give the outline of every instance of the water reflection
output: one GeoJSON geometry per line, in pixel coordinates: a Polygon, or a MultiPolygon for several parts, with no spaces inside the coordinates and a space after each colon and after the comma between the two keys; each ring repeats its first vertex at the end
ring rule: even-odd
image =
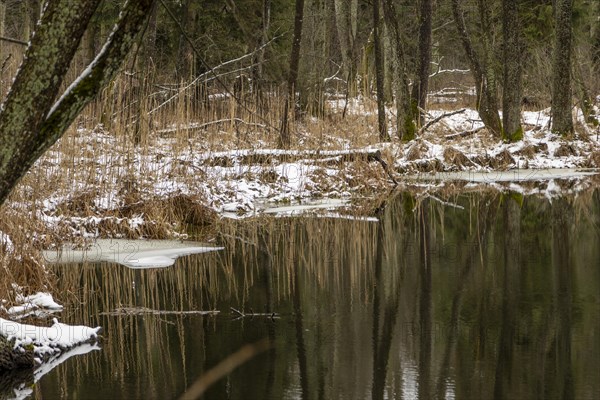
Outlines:
{"type": "Polygon", "coordinates": [[[134,271],[107,264],[58,269],[68,309],[74,310],[64,321],[104,326],[106,335],[102,350],[68,361],[43,378],[33,391],[41,397],[123,398],[176,398],[200,375],[245,344],[267,338],[273,346],[210,388],[205,398],[297,398],[308,399],[335,398],[600,398],[600,198],[598,190],[576,196],[552,199],[493,192],[445,196],[443,200],[461,205],[464,210],[440,202],[441,194],[431,197],[399,193],[379,210],[380,223],[334,219],[270,219],[224,227],[225,253],[184,257],[172,269],[134,271]],[[181,314],[107,315],[102,312],[133,306],[162,310],[221,310],[217,316],[181,314]],[[231,318],[229,307],[256,313],[277,313],[279,318],[253,317],[231,318]],[[76,298],[85,300],[83,304],[73,304],[76,298]],[[68,296],[75,287],[77,296],[68,296]]]}

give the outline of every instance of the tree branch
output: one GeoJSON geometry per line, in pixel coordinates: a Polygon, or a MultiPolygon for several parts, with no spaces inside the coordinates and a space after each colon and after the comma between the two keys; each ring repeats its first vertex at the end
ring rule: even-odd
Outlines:
{"type": "Polygon", "coordinates": [[[27,42],[16,39],[0,36],[0,41],[5,41],[10,43],[19,44],[24,46],[28,46],[30,44],[27,42]]]}
{"type": "Polygon", "coordinates": [[[142,31],[150,16],[149,10],[153,7],[155,0],[132,0],[125,3],[122,9],[118,22],[101,51],[76,81],[75,80],[51,109],[40,130],[40,134],[44,136],[48,142],[54,143],[70,125],[85,106],[95,97],[99,90],[114,78],[124,60],[130,51],[138,35],[142,31]]]}

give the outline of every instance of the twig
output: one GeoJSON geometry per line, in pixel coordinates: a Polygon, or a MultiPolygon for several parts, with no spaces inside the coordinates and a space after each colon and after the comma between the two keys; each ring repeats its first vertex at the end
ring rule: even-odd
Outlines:
{"type": "Polygon", "coordinates": [[[459,137],[462,137],[471,135],[485,128],[485,126],[480,127],[465,131],[456,133],[455,134],[445,135],[444,138],[448,140],[459,137]]]}
{"type": "Polygon", "coordinates": [[[24,46],[28,46],[30,44],[27,42],[16,39],[0,36],[0,40],[3,41],[9,42],[10,43],[19,44],[24,46]]]}
{"type": "Polygon", "coordinates": [[[250,313],[245,313],[233,307],[229,307],[234,313],[239,314],[237,318],[252,317],[250,318],[257,317],[267,317],[272,319],[279,318],[279,316],[275,313],[274,312],[270,313],[254,313],[251,309],[250,313]]]}
{"type": "Polygon", "coordinates": [[[230,307],[230,309],[236,313],[241,317],[245,317],[245,314],[242,312],[238,310],[233,307],[230,307]]]}
{"type": "Polygon", "coordinates": [[[425,132],[428,128],[442,119],[453,115],[465,112],[467,110],[464,108],[462,109],[446,113],[443,114],[435,118],[427,123],[418,131],[418,135],[420,135],[425,132]]]}
{"type": "Polygon", "coordinates": [[[429,194],[427,194],[426,198],[430,198],[437,201],[442,204],[448,206],[464,210],[464,207],[460,205],[448,202],[445,201],[433,195],[429,194]]]}
{"type": "Polygon", "coordinates": [[[263,128],[268,128],[263,124],[247,122],[240,118],[235,117],[233,118],[226,118],[213,121],[197,125],[192,125],[185,127],[167,128],[155,131],[160,134],[177,132],[178,130],[183,131],[201,130],[211,125],[219,124],[229,122],[234,122],[242,124],[249,126],[253,126],[263,128]]]}
{"type": "Polygon", "coordinates": [[[460,69],[441,69],[429,75],[429,78],[431,78],[444,73],[459,73],[464,74],[472,72],[469,70],[471,69],[464,69],[466,70],[460,69]]]}
{"type": "Polygon", "coordinates": [[[391,173],[386,162],[381,158],[381,153],[378,149],[373,156],[369,156],[380,163],[382,167],[394,184],[396,186],[399,184],[391,173]]]}

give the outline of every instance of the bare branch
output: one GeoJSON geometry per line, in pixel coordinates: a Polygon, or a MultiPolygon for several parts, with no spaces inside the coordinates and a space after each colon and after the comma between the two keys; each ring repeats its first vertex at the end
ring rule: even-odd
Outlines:
{"type": "Polygon", "coordinates": [[[27,42],[16,39],[0,36],[0,41],[5,41],[11,43],[17,44],[25,46],[27,46],[30,44],[27,42]]]}
{"type": "Polygon", "coordinates": [[[420,135],[425,132],[428,128],[438,122],[442,119],[456,114],[462,113],[466,111],[467,110],[463,108],[463,109],[458,110],[442,114],[439,116],[430,121],[421,128],[418,133],[420,135]]]}

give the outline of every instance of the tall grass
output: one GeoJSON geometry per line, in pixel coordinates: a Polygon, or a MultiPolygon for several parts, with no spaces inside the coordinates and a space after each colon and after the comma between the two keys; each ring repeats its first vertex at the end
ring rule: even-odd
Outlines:
{"type": "MultiPolygon", "coordinates": [[[[23,179],[0,210],[0,230],[10,236],[15,246],[13,253],[0,248],[5,273],[0,280],[0,298],[12,298],[11,284],[16,282],[28,291],[53,288],[52,278],[42,267],[39,249],[56,247],[67,241],[82,246],[93,236],[165,238],[184,233],[193,227],[195,232],[206,233],[215,222],[215,214],[205,207],[202,180],[225,178],[207,175],[201,166],[193,164],[193,159],[200,154],[237,149],[274,148],[277,143],[286,92],[279,87],[264,88],[258,93],[242,75],[232,72],[244,66],[232,65],[230,70],[222,70],[218,80],[208,75],[192,82],[173,82],[150,69],[142,71],[127,66],[81,114],[65,134],[35,165],[23,179]],[[131,220],[141,216],[145,224],[132,227],[131,220]],[[191,189],[186,193],[177,193],[177,184],[191,189]],[[161,182],[171,182],[173,187],[160,189],[161,182]]],[[[375,103],[366,98],[360,106],[368,113],[351,113],[340,119],[337,109],[327,109],[325,119],[305,116],[297,120],[293,114],[293,147],[297,149],[338,149],[368,145],[377,142],[374,114],[375,103]]],[[[4,65],[0,94],[4,97],[17,70],[23,49],[17,46],[4,45],[2,54],[13,54],[4,65]]],[[[73,63],[64,85],[72,81],[86,64],[80,54],[73,63]]]]}

